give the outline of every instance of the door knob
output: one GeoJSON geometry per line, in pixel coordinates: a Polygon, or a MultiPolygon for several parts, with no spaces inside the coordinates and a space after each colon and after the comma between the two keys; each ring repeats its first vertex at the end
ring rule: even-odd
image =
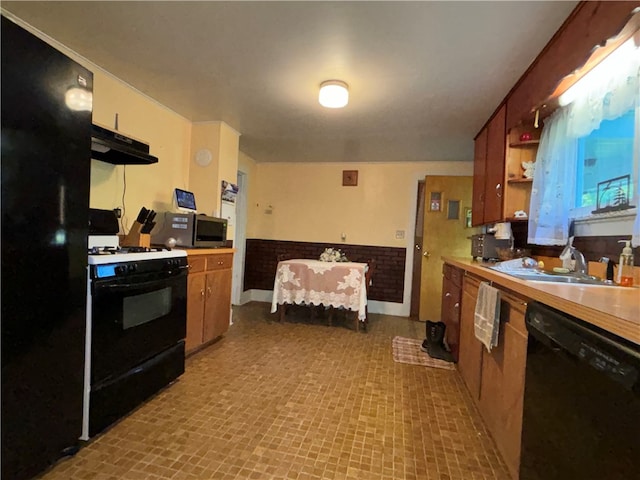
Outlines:
{"type": "Polygon", "coordinates": [[[423,257],[428,258],[430,257],[430,253],[428,251],[424,251],[426,252],[423,252],[423,257]]]}

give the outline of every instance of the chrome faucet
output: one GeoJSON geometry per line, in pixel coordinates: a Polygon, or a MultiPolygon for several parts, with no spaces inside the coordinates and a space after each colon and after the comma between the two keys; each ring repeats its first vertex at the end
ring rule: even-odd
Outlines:
{"type": "Polygon", "coordinates": [[[583,254],[573,246],[570,246],[569,249],[571,255],[575,262],[575,266],[574,271],[581,275],[588,275],[588,268],[587,263],[583,254]]]}
{"type": "Polygon", "coordinates": [[[567,243],[559,257],[563,262],[563,267],[569,267],[569,260],[573,258],[574,262],[573,272],[581,276],[588,276],[588,266],[583,254],[573,246],[573,243],[575,231],[575,225],[573,220],[571,220],[568,230],[568,239],[567,243]]]}

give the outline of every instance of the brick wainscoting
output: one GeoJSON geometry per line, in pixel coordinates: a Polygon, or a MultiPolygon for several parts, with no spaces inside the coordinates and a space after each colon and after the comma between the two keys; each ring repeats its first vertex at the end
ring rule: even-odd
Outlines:
{"type": "Polygon", "coordinates": [[[277,256],[286,255],[290,258],[300,258],[317,259],[325,248],[331,247],[338,248],[347,255],[350,260],[358,262],[366,262],[368,258],[376,260],[376,269],[369,292],[369,299],[378,301],[403,303],[406,248],[372,246],[318,243],[253,239],[247,239],[246,244],[244,283],[244,290],[256,289],[261,290],[272,290],[277,263],[277,256]]]}

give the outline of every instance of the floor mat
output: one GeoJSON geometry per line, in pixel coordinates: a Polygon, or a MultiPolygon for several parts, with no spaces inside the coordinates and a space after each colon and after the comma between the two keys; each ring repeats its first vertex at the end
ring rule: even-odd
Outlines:
{"type": "Polygon", "coordinates": [[[421,340],[397,336],[392,341],[394,361],[401,363],[419,365],[449,370],[455,370],[455,364],[446,361],[432,358],[425,352],[420,349],[422,342],[421,340]]]}

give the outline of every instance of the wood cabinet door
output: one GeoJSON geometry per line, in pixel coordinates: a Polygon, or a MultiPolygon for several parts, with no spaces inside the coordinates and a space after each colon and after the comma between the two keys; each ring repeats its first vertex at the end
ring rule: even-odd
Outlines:
{"type": "Polygon", "coordinates": [[[503,386],[504,351],[505,347],[504,330],[504,324],[501,324],[497,346],[492,348],[491,352],[484,351],[482,358],[482,365],[479,409],[487,427],[497,444],[500,444],[502,426],[503,406],[503,386]]]}
{"type": "MultiPolygon", "coordinates": [[[[503,378],[502,408],[503,412],[502,422],[501,445],[500,451],[512,477],[517,479],[520,462],[524,388],[526,365],[527,337],[508,324],[504,327],[504,355],[503,378]]],[[[515,316],[524,315],[521,311],[512,310],[511,322],[515,316]]]]}
{"type": "Polygon", "coordinates": [[[482,416],[513,478],[517,478],[519,469],[525,370],[526,366],[527,336],[519,331],[524,322],[525,304],[522,300],[501,291],[501,321],[498,345],[489,352],[483,351],[479,408],[482,416]]]}
{"type": "Polygon", "coordinates": [[[512,127],[522,120],[533,120],[532,109],[546,101],[563,78],[584,65],[596,45],[604,45],[606,40],[617,35],[630,17],[632,12],[640,3],[636,1],[596,1],[580,2],[567,20],[517,83],[508,100],[508,126],[512,127]]]}
{"type": "Polygon", "coordinates": [[[188,352],[198,347],[203,341],[203,319],[205,304],[205,274],[189,274],[188,278],[187,297],[187,322],[186,329],[185,350],[188,352]]]}
{"type": "Polygon", "coordinates": [[[447,345],[450,349],[455,361],[458,361],[459,353],[460,329],[460,317],[461,289],[456,285],[452,279],[443,276],[442,313],[442,320],[446,326],[445,332],[447,345]]]}
{"type": "Polygon", "coordinates": [[[472,225],[476,226],[484,224],[484,208],[485,186],[485,173],[487,153],[487,139],[488,131],[486,127],[478,136],[475,140],[474,149],[474,165],[473,186],[472,209],[472,225]]]}
{"type": "Polygon", "coordinates": [[[219,270],[210,272],[206,274],[206,300],[204,318],[204,328],[203,341],[207,342],[220,336],[228,330],[230,314],[231,285],[232,277],[231,270],[219,270]]]}
{"type": "Polygon", "coordinates": [[[480,393],[483,346],[475,337],[474,328],[474,316],[479,282],[466,276],[463,284],[462,307],[460,321],[459,353],[458,368],[462,377],[474,400],[478,401],[480,393]]]}
{"type": "Polygon", "coordinates": [[[492,223],[501,221],[503,218],[503,202],[506,143],[506,105],[503,104],[499,110],[490,122],[488,126],[485,177],[484,218],[483,223],[492,223]]]}

